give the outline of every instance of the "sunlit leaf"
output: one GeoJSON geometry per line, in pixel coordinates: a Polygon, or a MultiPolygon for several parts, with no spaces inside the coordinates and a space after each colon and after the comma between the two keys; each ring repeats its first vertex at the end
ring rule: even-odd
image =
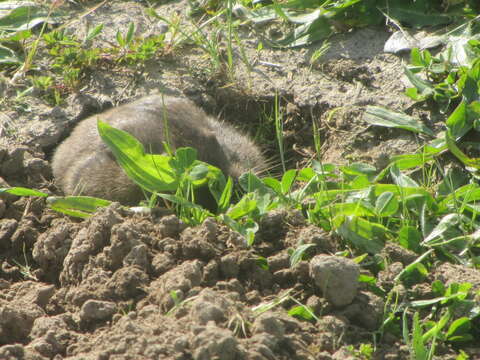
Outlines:
{"type": "Polygon", "coordinates": [[[405,114],[396,112],[383,108],[375,106],[368,106],[365,113],[364,120],[373,125],[382,126],[392,128],[398,128],[407,130],[418,133],[423,133],[432,136],[435,134],[420,121],[412,117],[405,114]]]}

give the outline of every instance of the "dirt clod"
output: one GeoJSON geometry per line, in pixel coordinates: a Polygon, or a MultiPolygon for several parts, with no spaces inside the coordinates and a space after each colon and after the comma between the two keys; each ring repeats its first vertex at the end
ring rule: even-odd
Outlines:
{"type": "Polygon", "coordinates": [[[318,289],[323,293],[327,300],[337,307],[341,307],[350,304],[357,294],[358,284],[359,269],[358,265],[349,259],[333,256],[326,256],[320,255],[313,258],[310,262],[310,273],[313,280],[318,289]]]}

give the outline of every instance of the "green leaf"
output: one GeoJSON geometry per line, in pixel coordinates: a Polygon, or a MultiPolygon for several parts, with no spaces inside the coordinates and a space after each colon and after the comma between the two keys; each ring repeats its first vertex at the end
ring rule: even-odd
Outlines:
{"type": "Polygon", "coordinates": [[[51,197],[47,198],[47,202],[49,205],[49,207],[56,211],[75,217],[86,218],[92,215],[97,209],[101,207],[105,207],[111,204],[110,201],[93,197],[83,196],[69,196],[67,197],[51,197]]]}
{"type": "Polygon", "coordinates": [[[395,184],[403,188],[404,187],[419,187],[419,186],[414,180],[400,172],[400,170],[394,165],[390,167],[390,173],[395,184]]]}
{"type": "Polygon", "coordinates": [[[276,40],[270,39],[270,45],[274,47],[282,47],[289,48],[309,45],[320,40],[327,38],[332,32],[331,24],[325,16],[317,8],[313,13],[308,15],[308,21],[298,26],[290,33],[281,40],[276,40]]]}
{"type": "Polygon", "coordinates": [[[404,71],[404,72],[411,84],[417,89],[420,94],[419,97],[417,94],[418,100],[416,101],[422,101],[429,97],[433,96],[434,92],[435,94],[435,88],[434,90],[433,84],[426,80],[421,79],[420,77],[414,74],[411,70],[406,67],[405,66],[404,71]]]}
{"type": "Polygon", "coordinates": [[[371,254],[379,253],[382,249],[388,233],[390,233],[388,229],[380,224],[370,222],[364,219],[357,217],[346,217],[338,228],[337,231],[344,239],[350,242],[358,249],[363,252],[367,252],[371,254]]]}
{"type": "Polygon", "coordinates": [[[398,211],[399,207],[399,203],[395,196],[392,192],[385,192],[380,195],[377,199],[375,205],[375,209],[376,213],[380,216],[390,216],[394,214],[398,211]]]}
{"type": "Polygon", "coordinates": [[[50,12],[44,7],[38,5],[33,2],[23,1],[4,1],[0,3],[0,31],[17,32],[31,29],[44,22],[52,24],[60,21],[61,18],[59,12],[50,12]]]}
{"type": "Polygon", "coordinates": [[[298,264],[303,258],[304,253],[310,248],[315,246],[315,244],[311,243],[309,244],[304,244],[300,245],[294,250],[290,256],[290,267],[292,267],[292,268],[298,264]]]}
{"type": "Polygon", "coordinates": [[[117,30],[116,35],[116,39],[118,43],[121,47],[125,47],[125,43],[126,44],[124,39],[120,31],[121,30],[117,30]]]}
{"type": "Polygon", "coordinates": [[[125,43],[128,45],[130,45],[133,39],[134,32],[135,30],[135,26],[133,22],[132,21],[129,25],[129,26],[125,39],[125,43]]]}
{"type": "Polygon", "coordinates": [[[239,179],[239,183],[243,190],[247,192],[252,192],[257,191],[261,194],[269,193],[273,193],[272,190],[263,183],[262,180],[252,173],[250,172],[248,173],[242,174],[239,179]]]}
{"type": "Polygon", "coordinates": [[[257,203],[255,200],[251,199],[251,195],[250,194],[246,194],[241,200],[230,209],[227,213],[228,216],[234,220],[240,219],[241,218],[251,213],[257,209],[257,203]]]}
{"type": "Polygon", "coordinates": [[[463,100],[456,108],[446,121],[446,125],[449,130],[450,135],[456,140],[458,140],[462,137],[469,131],[471,130],[473,124],[467,118],[467,105],[463,100]]]}
{"type": "Polygon", "coordinates": [[[233,181],[231,177],[228,177],[228,179],[221,195],[220,199],[217,201],[218,205],[218,213],[223,213],[227,210],[230,205],[231,198],[233,191],[233,181]]]}
{"type": "Polygon", "coordinates": [[[420,324],[418,312],[415,312],[412,327],[412,344],[416,360],[427,360],[428,351],[424,343],[422,333],[422,328],[420,324]]]}
{"type": "Polygon", "coordinates": [[[451,153],[454,155],[463,163],[468,167],[472,168],[477,170],[480,169],[480,158],[470,158],[460,150],[461,149],[457,146],[454,138],[450,132],[450,130],[449,130],[445,132],[445,138],[447,146],[451,153]]]}
{"type": "Polygon", "coordinates": [[[390,5],[387,10],[388,16],[402,23],[405,23],[418,28],[429,26],[448,24],[452,22],[452,18],[450,16],[437,12],[430,11],[424,4],[428,4],[428,2],[418,1],[417,2],[403,1],[394,5],[390,5]]]}
{"type": "Polygon", "coordinates": [[[420,244],[423,237],[420,231],[416,227],[405,225],[398,232],[398,241],[401,246],[405,248],[416,252],[420,252],[420,244]]]}
{"type": "MultiPolygon", "coordinates": [[[[178,184],[175,173],[170,164],[172,158],[167,156],[154,154],[145,154],[144,148],[142,144],[132,136],[126,132],[116,129],[101,121],[98,121],[98,131],[102,139],[111,150],[119,164],[131,179],[142,188],[152,193],[170,191],[175,191],[178,184]]],[[[176,149],[178,154],[185,154],[180,149],[176,149]]]]}
{"type": "Polygon", "coordinates": [[[269,177],[262,179],[264,184],[268,187],[275,191],[278,195],[281,195],[282,193],[282,184],[276,179],[269,177]]]}
{"type": "Polygon", "coordinates": [[[424,342],[425,342],[429,341],[432,337],[436,338],[440,336],[442,330],[446,325],[450,319],[451,316],[449,312],[446,312],[440,319],[439,321],[435,322],[435,325],[426,332],[423,334],[422,338],[424,342]]]}
{"type": "Polygon", "coordinates": [[[0,188],[0,194],[5,193],[6,193],[19,196],[30,196],[42,197],[46,197],[50,196],[46,193],[37,190],[21,187],[11,187],[9,188],[0,188]]]}
{"type": "Polygon", "coordinates": [[[462,317],[458,319],[457,319],[450,325],[446,335],[446,339],[449,341],[457,341],[461,340],[465,341],[469,338],[463,339],[463,336],[468,335],[470,331],[472,326],[471,324],[471,320],[466,317],[462,317]]]}
{"type": "Polygon", "coordinates": [[[426,154],[422,152],[417,154],[409,154],[392,156],[390,164],[394,164],[399,170],[405,170],[417,167],[423,166],[434,159],[434,155],[426,154]]]}
{"type": "Polygon", "coordinates": [[[463,215],[455,213],[451,213],[444,216],[426,238],[424,239],[423,244],[428,245],[439,238],[444,239],[448,239],[458,235],[462,234],[459,226],[463,223],[469,221],[468,218],[463,215]]]}
{"type": "Polygon", "coordinates": [[[341,166],[340,169],[344,174],[355,176],[361,175],[365,175],[370,178],[372,176],[376,174],[377,170],[375,167],[369,164],[361,163],[353,163],[346,166],[341,166]]]}
{"type": "Polygon", "coordinates": [[[364,120],[373,125],[386,127],[393,128],[398,128],[411,131],[417,133],[421,133],[426,134],[431,136],[435,136],[432,130],[426,127],[422,122],[417,120],[412,117],[405,114],[396,112],[383,108],[375,106],[368,106],[365,113],[364,120]]]}
{"type": "Polygon", "coordinates": [[[14,51],[7,47],[0,45],[0,64],[21,64],[23,61],[14,51]]]}
{"type": "Polygon", "coordinates": [[[341,203],[335,204],[328,206],[326,206],[321,210],[325,217],[334,217],[338,215],[345,216],[374,216],[375,212],[371,208],[360,202],[354,203],[341,203]]]}
{"type": "Polygon", "coordinates": [[[297,174],[296,170],[295,171],[294,169],[286,171],[282,177],[281,183],[282,191],[283,194],[288,194],[295,179],[297,174]]]}
{"type": "Polygon", "coordinates": [[[300,306],[295,306],[291,308],[288,312],[288,315],[305,320],[309,321],[314,319],[313,310],[308,307],[304,305],[298,305],[300,306]]]}
{"type": "Polygon", "coordinates": [[[99,24],[89,31],[87,35],[86,36],[84,41],[90,41],[92,40],[100,34],[103,29],[103,24],[99,24]]]}

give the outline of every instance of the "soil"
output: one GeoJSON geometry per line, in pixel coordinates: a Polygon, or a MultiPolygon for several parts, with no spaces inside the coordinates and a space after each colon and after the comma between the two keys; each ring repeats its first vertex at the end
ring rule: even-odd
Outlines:
{"type": "MultiPolygon", "coordinates": [[[[0,200],[0,359],[10,359],[206,359],[236,360],[245,359],[358,359],[360,344],[376,344],[373,359],[408,359],[410,354],[397,335],[377,331],[384,320],[384,301],[358,282],[358,275],[370,273],[352,261],[334,254],[341,249],[340,238],[307,223],[300,211],[276,210],[263,217],[255,244],[248,248],[240,235],[210,218],[198,227],[188,227],[174,215],[136,214],[116,202],[83,222],[51,211],[43,199],[3,196],[0,200]],[[290,297],[274,306],[265,306],[287,294],[313,309],[319,321],[306,321],[290,316],[287,311],[297,304],[290,297]],[[290,267],[290,251],[300,244],[312,244],[310,260],[290,267]],[[265,258],[268,266],[261,266],[260,257],[265,258]]],[[[107,108],[156,91],[188,97],[207,111],[221,117],[253,135],[270,154],[276,153],[272,136],[263,134],[275,126],[262,115],[271,112],[277,93],[284,113],[284,137],[291,166],[301,166],[315,155],[311,122],[316,121],[321,131],[323,161],[340,164],[363,160],[382,169],[392,155],[416,151],[422,140],[408,131],[372,128],[362,119],[366,105],[376,105],[424,116],[403,94],[402,58],[382,52],[389,34],[386,28],[364,28],[331,37],[331,47],[318,64],[311,66],[308,59],[320,45],[302,49],[258,51],[258,32],[267,29],[246,27],[242,29],[242,50],[253,63],[253,69],[247,69],[241,61],[240,48],[236,48],[234,74],[220,76],[212,71],[208,58],[195,45],[184,46],[147,63],[144,67],[114,71],[109,67],[92,69],[80,91],[74,92],[60,106],[53,106],[35,93],[18,98],[13,85],[0,84],[0,97],[11,99],[1,111],[0,186],[26,186],[58,195],[49,163],[52,151],[79,120],[107,108]]],[[[80,37],[89,29],[102,22],[105,28],[97,43],[114,42],[117,29],[124,34],[130,22],[135,21],[137,36],[158,32],[166,25],[145,15],[146,4],[135,1],[109,2],[65,27],[80,37]]],[[[389,291],[394,285],[394,278],[416,256],[390,242],[381,253],[390,265],[378,277],[380,286],[389,291]]],[[[430,275],[423,294],[428,298],[428,282],[439,279],[446,283],[462,278],[480,289],[480,273],[464,266],[443,264],[430,275]]],[[[187,0],[157,6],[156,12],[168,18],[177,12],[186,21],[187,0]]],[[[441,348],[442,359],[454,358],[452,349],[441,348]]],[[[397,291],[404,300],[414,288],[397,291]]],[[[473,359],[480,354],[479,348],[468,350],[473,359]]]]}

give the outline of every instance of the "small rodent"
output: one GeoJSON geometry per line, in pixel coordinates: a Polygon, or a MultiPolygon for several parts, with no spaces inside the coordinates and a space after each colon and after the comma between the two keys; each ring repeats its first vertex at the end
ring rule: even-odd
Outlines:
{"type": "Polygon", "coordinates": [[[151,95],[82,120],[73,131],[56,149],[52,162],[53,173],[58,187],[67,195],[71,194],[92,196],[119,202],[123,204],[133,205],[146,198],[140,188],[130,180],[115,160],[114,156],[101,139],[97,130],[97,119],[108,123],[114,127],[128,132],[142,143],[147,153],[163,154],[164,126],[164,117],[167,117],[170,146],[174,149],[187,146],[195,148],[198,152],[198,158],[221,169],[226,175],[236,179],[243,173],[250,170],[257,172],[266,169],[266,161],[262,153],[253,141],[228,124],[211,117],[189,100],[165,95],[151,95]]]}

